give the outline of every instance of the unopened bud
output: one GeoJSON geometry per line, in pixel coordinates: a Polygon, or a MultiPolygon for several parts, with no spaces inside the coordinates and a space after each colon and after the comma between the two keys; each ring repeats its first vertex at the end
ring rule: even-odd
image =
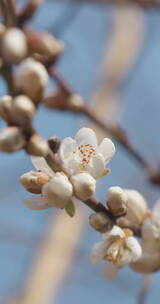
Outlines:
{"type": "Polygon", "coordinates": [[[143,222],[145,218],[148,211],[147,208],[147,203],[143,196],[138,192],[139,191],[133,190],[125,189],[125,193],[127,194],[128,198],[128,204],[127,213],[125,217],[125,218],[133,224],[136,225],[141,225],[143,222]]]}
{"type": "Polygon", "coordinates": [[[127,210],[127,205],[128,199],[127,195],[123,189],[119,187],[110,187],[108,190],[108,207],[110,210],[113,216],[121,216],[126,214],[127,210]]]}
{"type": "Polygon", "coordinates": [[[20,182],[24,188],[28,191],[32,193],[39,194],[42,192],[42,188],[45,184],[49,182],[50,178],[46,173],[42,172],[31,171],[24,174],[20,177],[20,182]]]}
{"type": "Polygon", "coordinates": [[[58,89],[57,91],[57,89],[55,90],[46,96],[43,101],[44,105],[48,108],[51,108],[63,110],[67,110],[68,108],[68,103],[67,99],[68,97],[63,90],[58,89]]]}
{"type": "Polygon", "coordinates": [[[86,172],[82,173],[81,173],[71,176],[71,179],[70,179],[73,186],[74,192],[77,197],[82,200],[86,200],[90,198],[95,192],[96,188],[96,180],[88,173],[84,173],[86,172]]]}
{"type": "Polygon", "coordinates": [[[130,264],[130,268],[135,271],[139,273],[147,274],[148,273],[152,273],[160,269],[160,252],[151,254],[143,252],[145,253],[141,255],[143,256],[139,259],[139,260],[135,262],[130,264]]]}
{"type": "Polygon", "coordinates": [[[0,151],[8,153],[14,152],[23,148],[25,144],[25,140],[23,135],[21,131],[18,127],[8,127],[4,129],[0,132],[0,151]]]}
{"type": "Polygon", "coordinates": [[[34,104],[31,100],[31,99],[24,95],[19,95],[13,99],[13,101],[11,109],[11,113],[13,116],[13,120],[17,123],[21,125],[26,125],[26,124],[31,122],[34,117],[36,110],[36,108],[34,104]]]}
{"type": "Polygon", "coordinates": [[[39,33],[31,31],[27,31],[27,35],[28,43],[30,50],[32,53],[36,53],[47,56],[56,57],[61,54],[64,48],[64,46],[63,42],[60,41],[54,37],[54,36],[47,32],[41,32],[39,33]]]}
{"type": "Polygon", "coordinates": [[[16,28],[9,28],[4,34],[1,41],[1,52],[4,59],[7,63],[17,63],[19,62],[26,57],[27,53],[27,43],[26,38],[24,34],[20,29],[16,28]]]}
{"type": "Polygon", "coordinates": [[[31,58],[29,58],[25,60],[19,65],[19,68],[15,71],[14,78],[15,89],[19,92],[29,96],[34,102],[38,102],[43,96],[44,90],[47,85],[48,79],[48,74],[46,69],[43,64],[31,58]]]}
{"type": "Polygon", "coordinates": [[[37,156],[41,156],[45,157],[47,155],[48,151],[48,145],[45,139],[44,139],[40,136],[36,134],[32,135],[28,143],[27,148],[27,152],[31,155],[37,156]]]}
{"type": "Polygon", "coordinates": [[[53,153],[57,153],[59,149],[61,142],[58,137],[54,136],[50,138],[49,137],[48,142],[49,146],[53,153]]]}
{"type": "Polygon", "coordinates": [[[96,230],[100,232],[100,233],[104,233],[112,229],[113,225],[113,223],[111,219],[103,212],[97,212],[99,213],[95,213],[91,215],[90,214],[89,221],[90,225],[96,230]]]}
{"type": "Polygon", "coordinates": [[[2,96],[0,99],[0,115],[5,121],[9,122],[11,117],[10,114],[12,102],[12,97],[8,95],[4,95],[6,96],[2,96]]]}
{"type": "Polygon", "coordinates": [[[48,206],[53,206],[59,208],[64,208],[69,201],[70,201],[72,197],[73,189],[72,185],[69,181],[67,177],[67,176],[62,173],[59,172],[55,174],[55,175],[47,184],[43,186],[42,190],[42,194],[48,204],[48,206]]]}
{"type": "Polygon", "coordinates": [[[69,97],[68,98],[67,102],[69,110],[70,108],[71,110],[76,112],[81,111],[84,105],[84,100],[81,96],[77,94],[74,94],[69,97]]]}

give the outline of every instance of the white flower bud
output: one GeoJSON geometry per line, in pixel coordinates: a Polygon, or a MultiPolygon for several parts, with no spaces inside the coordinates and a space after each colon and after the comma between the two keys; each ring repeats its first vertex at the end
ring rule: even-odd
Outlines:
{"type": "Polygon", "coordinates": [[[42,194],[49,206],[53,206],[59,208],[64,208],[69,201],[72,197],[73,189],[72,185],[65,174],[57,172],[55,175],[47,184],[43,186],[42,190],[42,194]]]}
{"type": "Polygon", "coordinates": [[[44,139],[40,136],[36,134],[32,135],[28,143],[27,148],[27,152],[31,155],[37,156],[41,156],[45,157],[47,155],[48,151],[48,145],[45,139],[44,139]]]}
{"type": "Polygon", "coordinates": [[[104,233],[112,229],[113,228],[113,224],[112,220],[108,217],[106,213],[102,212],[97,212],[99,213],[95,213],[91,215],[90,214],[89,221],[90,225],[95,229],[100,232],[103,233],[104,233]]]}
{"type": "Polygon", "coordinates": [[[10,116],[11,107],[12,103],[12,97],[8,95],[4,95],[6,96],[2,96],[0,99],[0,115],[5,121],[9,122],[11,117],[10,116]]]}
{"type": "Polygon", "coordinates": [[[11,115],[13,115],[13,120],[17,123],[21,125],[25,125],[31,122],[34,117],[36,110],[36,108],[33,102],[27,96],[23,95],[19,95],[13,99],[13,101],[11,109],[11,115]]]}
{"type": "Polygon", "coordinates": [[[17,69],[14,75],[15,87],[16,90],[21,92],[29,96],[33,101],[38,102],[43,96],[44,90],[47,85],[48,79],[48,74],[46,69],[43,64],[31,58],[29,58],[25,60],[20,64],[19,69],[17,69]]]}
{"type": "Polygon", "coordinates": [[[32,193],[39,194],[42,192],[42,188],[45,184],[49,182],[50,178],[46,173],[42,172],[39,172],[31,171],[24,174],[20,177],[20,182],[24,188],[28,191],[32,193]]]}
{"type": "Polygon", "coordinates": [[[26,38],[24,34],[20,29],[16,28],[9,28],[4,34],[2,38],[1,45],[1,52],[4,59],[7,63],[17,63],[19,62],[26,57],[27,53],[27,43],[26,38]]]}
{"type": "Polygon", "coordinates": [[[95,192],[96,186],[96,180],[88,173],[85,172],[83,173],[84,172],[77,174],[71,177],[71,183],[73,184],[74,192],[77,197],[82,200],[86,200],[90,198],[95,192]]]}
{"type": "Polygon", "coordinates": [[[127,210],[127,205],[128,199],[127,195],[123,189],[119,187],[110,187],[108,190],[108,206],[111,212],[114,216],[121,216],[126,214],[127,210]]]}
{"type": "Polygon", "coordinates": [[[18,127],[8,127],[4,129],[0,132],[0,151],[8,153],[14,152],[23,148],[25,144],[25,140],[23,135],[21,131],[18,127]]]}
{"type": "Polygon", "coordinates": [[[128,197],[128,204],[127,213],[125,217],[128,220],[133,224],[136,225],[141,225],[144,220],[146,215],[147,215],[147,203],[143,196],[137,191],[135,190],[124,189],[128,197]]]}

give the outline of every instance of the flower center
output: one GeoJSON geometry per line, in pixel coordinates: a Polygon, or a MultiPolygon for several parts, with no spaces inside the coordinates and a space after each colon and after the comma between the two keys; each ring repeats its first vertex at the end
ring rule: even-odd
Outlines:
{"type": "MultiPolygon", "coordinates": [[[[91,159],[95,154],[95,150],[91,144],[83,144],[79,146],[78,147],[78,152],[81,158],[82,163],[82,167],[85,168],[86,168],[86,167],[90,161],[91,159]]],[[[76,151],[72,152],[75,153],[76,153],[76,151]]]]}

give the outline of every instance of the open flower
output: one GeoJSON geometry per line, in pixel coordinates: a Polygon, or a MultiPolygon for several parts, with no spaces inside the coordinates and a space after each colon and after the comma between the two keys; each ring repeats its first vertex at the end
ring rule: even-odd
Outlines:
{"type": "Polygon", "coordinates": [[[113,264],[116,269],[123,267],[128,264],[139,259],[142,253],[141,248],[137,240],[133,237],[132,232],[128,229],[122,229],[118,226],[114,226],[110,232],[108,233],[103,234],[104,241],[99,243],[96,243],[93,248],[91,255],[92,262],[95,264],[100,262],[103,260],[105,260],[113,264]]]}
{"type": "Polygon", "coordinates": [[[62,142],[59,150],[59,154],[60,158],[68,172],[74,175],[80,172],[88,172],[96,179],[100,177],[104,174],[106,164],[108,164],[115,152],[115,147],[112,141],[108,138],[104,138],[100,145],[98,146],[97,138],[95,133],[92,129],[88,128],[82,128],[76,133],[74,140],[70,137],[65,138],[62,142]]]}
{"type": "Polygon", "coordinates": [[[60,172],[54,173],[48,165],[43,157],[32,157],[32,161],[35,166],[37,170],[39,170],[43,172],[49,176],[49,180],[42,186],[42,194],[37,196],[34,196],[25,200],[24,201],[25,205],[30,208],[33,209],[46,209],[50,207],[64,208],[71,199],[73,194],[73,187],[71,183],[69,181],[66,175],[62,172],[60,172]]]}

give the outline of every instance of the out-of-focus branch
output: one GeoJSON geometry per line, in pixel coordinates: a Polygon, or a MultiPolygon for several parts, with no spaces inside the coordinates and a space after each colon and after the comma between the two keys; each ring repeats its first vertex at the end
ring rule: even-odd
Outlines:
{"type": "Polygon", "coordinates": [[[56,216],[54,215],[52,216],[50,224],[48,231],[47,236],[42,243],[38,251],[32,266],[31,266],[29,274],[25,285],[24,290],[23,296],[9,302],[11,304],[41,304],[48,303],[52,300],[54,302],[58,291],[69,269],[73,262],[74,254],[85,227],[85,223],[84,216],[82,210],[79,210],[78,214],[72,220],[64,213],[59,212],[56,216]]]}
{"type": "Polygon", "coordinates": [[[152,275],[145,275],[144,279],[143,280],[142,285],[141,287],[139,296],[138,301],[137,303],[140,304],[145,304],[146,302],[147,296],[149,291],[150,283],[151,285],[152,275]]]}
{"type": "Polygon", "coordinates": [[[26,4],[25,5],[25,6],[19,14],[17,20],[18,18],[18,24],[20,27],[24,25],[24,23],[28,22],[34,15],[39,6],[43,1],[44,0],[28,0],[26,4]]]}
{"type": "Polygon", "coordinates": [[[134,3],[140,6],[141,7],[146,8],[150,8],[154,7],[156,8],[160,8],[160,2],[157,0],[115,0],[117,1],[109,0],[69,0],[68,3],[70,2],[74,2],[89,3],[108,4],[112,4],[116,5],[119,4],[123,4],[127,3],[126,4],[130,3],[134,4],[134,3]]]}

